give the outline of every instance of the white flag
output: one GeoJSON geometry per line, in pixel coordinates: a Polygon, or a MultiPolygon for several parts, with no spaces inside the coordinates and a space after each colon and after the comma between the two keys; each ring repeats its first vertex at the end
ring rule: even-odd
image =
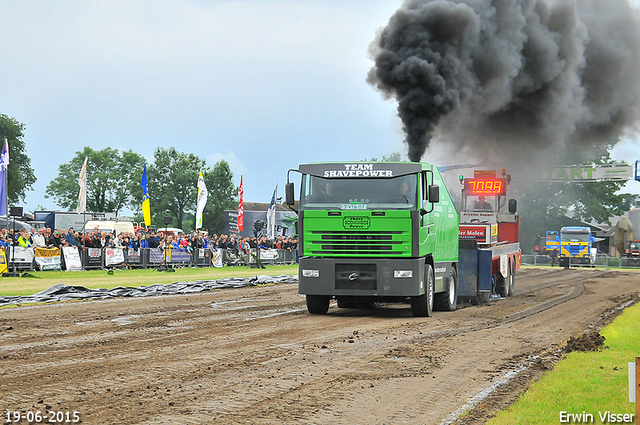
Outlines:
{"type": "Polygon", "coordinates": [[[76,212],[79,213],[83,213],[86,211],[86,207],[87,171],[87,163],[88,157],[86,156],[81,170],[79,176],[78,182],[80,187],[78,198],[78,204],[76,212]]]}
{"type": "Polygon", "coordinates": [[[267,237],[271,239],[275,238],[275,232],[276,210],[277,186],[276,184],[272,197],[267,213],[267,237]]]}
{"type": "Polygon", "coordinates": [[[196,222],[196,229],[202,228],[202,218],[204,209],[207,201],[208,195],[207,191],[206,186],[202,172],[200,172],[197,185],[198,189],[197,201],[196,222]]]}

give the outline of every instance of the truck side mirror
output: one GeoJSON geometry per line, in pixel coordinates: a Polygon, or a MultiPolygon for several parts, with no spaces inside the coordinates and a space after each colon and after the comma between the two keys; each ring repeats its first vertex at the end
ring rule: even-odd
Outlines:
{"type": "Polygon", "coordinates": [[[508,208],[509,213],[516,213],[517,209],[517,200],[515,199],[509,199],[508,208]]]}
{"type": "Polygon", "coordinates": [[[429,185],[428,190],[428,198],[429,202],[434,203],[438,203],[439,201],[439,186],[437,185],[429,185]]]}
{"type": "Polygon", "coordinates": [[[290,182],[285,184],[285,203],[288,205],[294,205],[295,201],[295,196],[294,183],[290,182]]]}

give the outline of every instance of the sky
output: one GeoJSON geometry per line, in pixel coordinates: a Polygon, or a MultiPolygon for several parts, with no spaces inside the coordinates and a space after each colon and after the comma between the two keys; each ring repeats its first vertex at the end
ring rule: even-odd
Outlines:
{"type": "MultiPolygon", "coordinates": [[[[237,186],[242,175],[246,202],[269,202],[277,182],[281,196],[288,170],[304,163],[323,161],[355,161],[399,152],[406,158],[404,136],[394,100],[386,100],[365,81],[373,62],[368,54],[369,44],[403,2],[399,0],[233,1],[177,0],[147,1],[96,1],[0,0],[0,36],[3,54],[0,63],[0,111],[26,125],[24,140],[37,180],[24,205],[26,211],[59,209],[51,198],[44,198],[46,185],[56,177],[58,165],[65,163],[86,146],[97,150],[107,147],[138,152],[151,163],[156,147],[170,148],[204,157],[211,168],[222,158],[230,164],[237,186]]],[[[629,140],[614,151],[614,156],[631,162],[639,158],[637,141],[629,140]]],[[[441,165],[457,164],[457,159],[428,152],[423,159],[441,165]]],[[[640,183],[630,182],[627,189],[640,194],[640,183]]]]}

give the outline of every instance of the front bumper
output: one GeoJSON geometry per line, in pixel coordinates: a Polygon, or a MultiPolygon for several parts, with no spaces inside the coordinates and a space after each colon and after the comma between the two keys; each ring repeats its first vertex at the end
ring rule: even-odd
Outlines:
{"type": "Polygon", "coordinates": [[[362,259],[301,257],[299,263],[299,294],[341,296],[380,296],[384,297],[415,296],[424,294],[424,259],[390,259],[370,258],[362,259]],[[394,278],[394,271],[405,271],[412,270],[412,277],[394,278]],[[303,277],[304,270],[310,270],[317,271],[318,277],[303,277]]]}

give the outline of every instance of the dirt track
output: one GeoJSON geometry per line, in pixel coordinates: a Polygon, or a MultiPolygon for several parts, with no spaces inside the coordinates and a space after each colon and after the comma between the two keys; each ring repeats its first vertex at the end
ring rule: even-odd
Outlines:
{"type": "Polygon", "coordinates": [[[389,304],[365,311],[331,308],[327,316],[309,316],[295,284],[216,291],[204,294],[54,304],[0,310],[0,414],[7,411],[78,411],[83,423],[283,424],[440,424],[479,392],[522,364],[533,365],[469,416],[466,423],[479,423],[497,407],[501,407],[554,360],[553,351],[565,340],[606,322],[614,308],[638,297],[640,290],[640,273],[585,270],[531,269],[519,273],[514,297],[482,306],[465,306],[455,312],[436,312],[432,318],[412,318],[409,305],[389,304]],[[544,352],[541,358],[530,357],[544,352]]]}

